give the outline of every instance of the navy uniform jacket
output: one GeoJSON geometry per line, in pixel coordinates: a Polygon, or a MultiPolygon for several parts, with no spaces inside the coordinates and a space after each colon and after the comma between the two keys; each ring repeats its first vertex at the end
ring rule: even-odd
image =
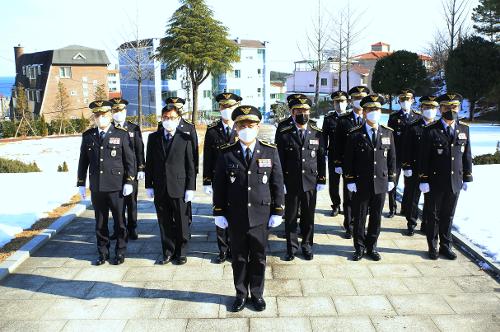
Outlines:
{"type": "Polygon", "coordinates": [[[338,113],[336,111],[332,111],[327,114],[324,118],[323,124],[322,128],[325,140],[325,146],[327,150],[328,156],[329,158],[333,158],[335,135],[339,117],[338,113]]]}
{"type": "Polygon", "coordinates": [[[473,180],[472,173],[472,162],[469,131],[469,127],[459,121],[455,123],[455,133],[451,142],[449,140],[441,120],[439,120],[426,127],[423,134],[422,148],[419,175],[421,183],[429,183],[431,191],[436,190],[442,191],[451,190],[456,194],[461,190],[463,182],[470,182],[473,180]]]}
{"type": "Polygon", "coordinates": [[[281,130],[277,137],[277,145],[283,171],[287,193],[294,194],[311,190],[315,190],[317,184],[326,184],[326,165],[325,156],[324,137],[322,131],[313,125],[308,124],[305,133],[304,145],[302,145],[299,135],[299,131],[295,125],[286,127],[281,130]]]}
{"type": "Polygon", "coordinates": [[[355,183],[357,188],[357,193],[369,193],[373,191],[376,194],[386,193],[388,189],[388,182],[394,182],[396,174],[396,156],[394,138],[392,133],[392,129],[380,124],[377,131],[377,138],[375,146],[371,140],[371,132],[367,133],[365,123],[351,130],[348,134],[344,162],[344,172],[347,183],[355,183]]]}
{"type": "Polygon", "coordinates": [[[421,118],[421,114],[419,112],[412,110],[409,113],[408,118],[406,118],[404,111],[400,110],[401,111],[394,112],[389,115],[388,126],[394,130],[394,138],[396,146],[396,154],[397,164],[399,168],[402,163],[403,157],[404,141],[404,137],[406,130],[412,122],[416,120],[421,118]]]}
{"type": "MultiPolygon", "coordinates": [[[[295,125],[295,123],[292,116],[290,115],[289,117],[279,122],[277,128],[276,127],[275,139],[275,143],[277,142],[277,138],[281,130],[286,127],[295,125]]],[[[316,122],[313,120],[309,120],[309,124],[316,125],[316,122]]]]}
{"type": "Polygon", "coordinates": [[[225,145],[229,143],[230,144],[235,142],[236,135],[236,131],[232,129],[228,142],[226,135],[224,131],[224,126],[222,120],[220,120],[208,126],[206,131],[204,143],[203,166],[203,185],[211,185],[213,180],[217,160],[220,152],[220,148],[225,145]]]}
{"type": "Polygon", "coordinates": [[[172,198],[183,198],[186,190],[195,190],[195,184],[196,178],[193,154],[192,140],[192,136],[181,131],[176,130],[171,143],[170,148],[167,152],[164,138],[164,130],[159,130],[149,135],[147,149],[145,176],[145,188],[154,188],[155,196],[159,199],[165,192],[172,198]]]}
{"type": "MultiPolygon", "coordinates": [[[[338,118],[336,130],[334,138],[333,155],[333,162],[336,167],[343,167],[343,163],[347,138],[347,136],[351,129],[357,126],[354,113],[351,111],[343,114],[338,118]]],[[[361,122],[364,124],[364,120],[362,118],[361,122]]]]}
{"type": "Polygon", "coordinates": [[[123,129],[127,130],[129,135],[133,150],[134,150],[135,158],[137,167],[137,171],[144,171],[145,167],[144,146],[142,135],[141,131],[139,126],[129,121],[124,121],[123,129]]]}
{"type": "MultiPolygon", "coordinates": [[[[199,156],[198,139],[196,130],[195,126],[191,121],[181,118],[179,125],[177,128],[178,131],[181,131],[191,136],[192,138],[193,158],[195,169],[196,174],[198,174],[199,166],[199,156]]],[[[161,120],[158,124],[158,131],[163,132],[163,126],[161,120]]]]}
{"type": "Polygon", "coordinates": [[[87,169],[89,174],[90,190],[98,192],[109,192],[122,190],[124,184],[131,184],[135,181],[136,174],[135,159],[128,133],[125,129],[119,129],[111,125],[108,130],[101,145],[99,141],[98,128],[93,128],[86,131],[82,134],[82,141],[78,169],[78,177],[77,186],[86,186],[87,169]]]}
{"type": "Polygon", "coordinates": [[[412,170],[413,174],[418,175],[420,155],[422,144],[422,136],[424,129],[426,126],[425,122],[423,118],[419,118],[413,122],[409,125],[404,136],[404,145],[402,161],[402,168],[405,170],[412,170]]]}
{"type": "Polygon", "coordinates": [[[241,144],[237,142],[222,148],[217,162],[215,175],[213,183],[213,216],[225,216],[232,227],[241,227],[242,229],[267,224],[271,215],[283,215],[284,204],[283,175],[277,149],[274,145],[258,140],[257,139],[250,165],[247,169],[241,144]]]}

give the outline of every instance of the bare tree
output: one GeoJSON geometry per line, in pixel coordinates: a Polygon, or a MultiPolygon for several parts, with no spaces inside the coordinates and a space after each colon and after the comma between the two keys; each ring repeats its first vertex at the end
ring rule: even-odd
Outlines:
{"type": "Polygon", "coordinates": [[[430,73],[434,75],[444,72],[444,68],[448,55],[448,51],[449,49],[447,37],[441,30],[437,30],[434,35],[433,39],[427,46],[424,51],[427,54],[431,57],[431,66],[430,73]]]}
{"type": "Polygon", "coordinates": [[[359,11],[351,9],[350,4],[348,2],[345,12],[345,20],[344,18],[345,26],[344,35],[345,51],[346,77],[347,84],[346,87],[348,92],[350,88],[350,69],[352,62],[352,55],[356,45],[360,38],[363,31],[365,31],[368,25],[369,24],[363,24],[365,11],[359,11]]]}
{"type": "MultiPolygon", "coordinates": [[[[312,31],[307,33],[306,38],[307,41],[306,46],[308,56],[306,60],[313,60],[310,62],[311,70],[316,73],[315,82],[315,86],[314,105],[318,105],[319,99],[320,73],[324,68],[328,61],[327,48],[330,42],[329,28],[330,24],[330,20],[325,18],[321,5],[321,0],[318,0],[317,17],[312,20],[312,31]]],[[[299,46],[299,51],[304,55],[299,46]]]]}
{"type": "Polygon", "coordinates": [[[53,106],[54,112],[58,114],[59,128],[59,136],[63,133],[66,134],[67,127],[71,127],[75,131],[76,131],[71,123],[68,118],[68,114],[70,110],[71,104],[67,91],[63,83],[60,80],[58,83],[57,90],[56,99],[53,106]]]}
{"type": "Polygon", "coordinates": [[[447,31],[447,38],[448,52],[454,49],[465,31],[465,25],[466,21],[469,16],[469,6],[470,0],[442,0],[443,15],[445,19],[446,23],[447,31]]]}
{"type": "Polygon", "coordinates": [[[28,98],[26,94],[26,91],[23,85],[20,82],[16,87],[16,96],[14,106],[14,119],[19,119],[18,125],[16,129],[15,138],[18,134],[25,135],[31,130],[34,136],[37,132],[34,130],[34,126],[32,126],[31,121],[33,119],[33,115],[29,109],[28,102],[28,98]]]}
{"type": "Polygon", "coordinates": [[[338,63],[338,70],[339,76],[338,81],[339,91],[342,86],[342,76],[343,66],[345,55],[346,44],[345,37],[345,11],[346,10],[342,9],[337,12],[337,16],[332,18],[333,25],[332,29],[331,38],[331,46],[330,48],[332,61],[338,63]]]}

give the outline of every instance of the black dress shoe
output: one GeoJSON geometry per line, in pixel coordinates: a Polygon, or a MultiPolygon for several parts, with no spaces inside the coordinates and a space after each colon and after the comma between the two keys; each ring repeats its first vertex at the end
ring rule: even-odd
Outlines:
{"type": "Polygon", "coordinates": [[[447,258],[447,259],[454,260],[457,258],[457,255],[453,252],[451,248],[445,247],[440,247],[439,251],[439,255],[440,254],[447,258]]]}
{"type": "Polygon", "coordinates": [[[307,259],[308,261],[313,260],[314,254],[311,252],[303,252],[303,255],[306,261],[307,259]]]}
{"type": "Polygon", "coordinates": [[[389,211],[389,212],[386,217],[387,218],[393,218],[395,214],[395,212],[393,211],[389,211]]]}
{"type": "Polygon", "coordinates": [[[404,234],[404,235],[409,236],[414,236],[415,232],[413,228],[410,228],[406,230],[404,234]]]}
{"type": "Polygon", "coordinates": [[[367,256],[368,256],[375,261],[380,261],[381,259],[381,255],[377,252],[379,251],[373,250],[369,251],[367,251],[367,256]]]}
{"type": "Polygon", "coordinates": [[[117,235],[114,233],[109,237],[110,241],[115,240],[117,239],[117,235]]]}
{"type": "Polygon", "coordinates": [[[431,260],[437,260],[439,255],[438,256],[438,252],[434,249],[428,251],[428,255],[431,260]]]}
{"type": "Polygon", "coordinates": [[[284,258],[285,261],[293,261],[295,259],[295,255],[293,254],[287,254],[284,258]]]}
{"type": "Polygon", "coordinates": [[[364,254],[364,252],[360,250],[356,250],[352,257],[352,258],[353,261],[357,261],[361,260],[364,254]]]}
{"type": "Polygon", "coordinates": [[[179,257],[178,257],[176,261],[177,265],[182,265],[186,264],[187,260],[187,257],[185,256],[181,256],[179,257]]]}
{"type": "Polygon", "coordinates": [[[125,260],[125,256],[120,254],[121,255],[116,255],[114,263],[114,265],[119,265],[123,264],[125,260]]]}
{"type": "Polygon", "coordinates": [[[99,257],[94,261],[94,265],[98,266],[102,265],[109,259],[109,255],[99,255],[99,257]]]}
{"type": "Polygon", "coordinates": [[[157,259],[156,264],[160,265],[164,265],[167,264],[173,260],[172,256],[162,256],[162,257],[157,259]]]}
{"type": "Polygon", "coordinates": [[[138,238],[138,232],[137,234],[136,230],[132,230],[128,232],[128,239],[133,240],[137,240],[138,238]]]}
{"type": "Polygon", "coordinates": [[[225,253],[220,253],[216,259],[215,258],[215,263],[220,264],[224,263],[227,259],[227,254],[225,253]]]}
{"type": "Polygon", "coordinates": [[[248,299],[244,298],[237,297],[234,302],[231,309],[232,312],[238,312],[244,309],[247,300],[248,299]]]}
{"type": "Polygon", "coordinates": [[[261,312],[259,311],[264,311],[266,308],[266,304],[265,300],[261,297],[260,298],[252,297],[252,303],[255,310],[261,312]]]}
{"type": "Polygon", "coordinates": [[[352,238],[352,234],[351,230],[348,229],[348,231],[347,229],[344,235],[345,240],[346,239],[350,239],[352,238]]]}
{"type": "Polygon", "coordinates": [[[340,210],[338,206],[337,207],[333,207],[332,205],[332,209],[331,216],[333,217],[337,216],[339,214],[339,210],[340,210]]]}

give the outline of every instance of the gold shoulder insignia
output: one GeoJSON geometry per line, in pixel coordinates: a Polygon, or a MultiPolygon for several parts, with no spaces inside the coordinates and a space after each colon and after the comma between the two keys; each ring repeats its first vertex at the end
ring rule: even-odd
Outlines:
{"type": "Polygon", "coordinates": [[[411,123],[410,121],[410,125],[412,125],[418,122],[419,122],[420,119],[417,119],[413,120],[411,123]]]}
{"type": "Polygon", "coordinates": [[[391,131],[395,131],[393,129],[383,124],[381,124],[381,126],[391,131]]]}
{"type": "Polygon", "coordinates": [[[220,148],[221,150],[226,149],[233,146],[237,144],[238,143],[237,141],[232,143],[227,143],[221,146],[220,148]]]}
{"type": "Polygon", "coordinates": [[[192,121],[188,119],[185,119],[183,120],[189,124],[194,125],[192,121]]]}
{"type": "Polygon", "coordinates": [[[276,148],[277,146],[274,144],[267,142],[268,141],[259,140],[260,143],[264,145],[272,148],[276,148]]]}
{"type": "Polygon", "coordinates": [[[120,126],[121,127],[116,127],[114,128],[122,130],[126,132],[127,132],[129,131],[125,128],[120,126]]]}
{"type": "Polygon", "coordinates": [[[310,125],[311,127],[312,128],[320,132],[323,132],[322,129],[318,128],[316,125],[312,124],[310,125]]]}
{"type": "Polygon", "coordinates": [[[294,127],[292,126],[287,126],[283,128],[279,131],[282,132],[283,132],[292,128],[294,127]]]}
{"type": "Polygon", "coordinates": [[[360,125],[355,127],[354,127],[349,130],[348,132],[351,133],[349,132],[354,132],[354,131],[359,129],[363,127],[360,125]]]}
{"type": "Polygon", "coordinates": [[[421,115],[421,112],[417,110],[412,110],[413,112],[414,113],[418,115],[421,115]]]}
{"type": "Polygon", "coordinates": [[[339,117],[345,117],[351,114],[351,112],[347,112],[340,114],[339,117]]]}
{"type": "Polygon", "coordinates": [[[468,124],[463,122],[459,120],[458,123],[465,126],[469,127],[469,125],[468,124]]]}
{"type": "Polygon", "coordinates": [[[218,125],[219,121],[215,121],[217,122],[214,122],[208,125],[207,128],[208,129],[212,128],[218,125]]]}

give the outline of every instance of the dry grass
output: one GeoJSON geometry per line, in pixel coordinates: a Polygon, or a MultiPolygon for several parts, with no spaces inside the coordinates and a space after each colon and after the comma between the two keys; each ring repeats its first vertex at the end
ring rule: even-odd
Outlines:
{"type": "Polygon", "coordinates": [[[34,237],[43,231],[48,227],[56,220],[76,205],[80,200],[80,195],[74,195],[67,204],[65,203],[48,213],[48,216],[37,221],[31,227],[16,235],[11,241],[4,245],[4,247],[0,248],[0,262],[3,262],[5,260],[33,238],[34,237]]]}

